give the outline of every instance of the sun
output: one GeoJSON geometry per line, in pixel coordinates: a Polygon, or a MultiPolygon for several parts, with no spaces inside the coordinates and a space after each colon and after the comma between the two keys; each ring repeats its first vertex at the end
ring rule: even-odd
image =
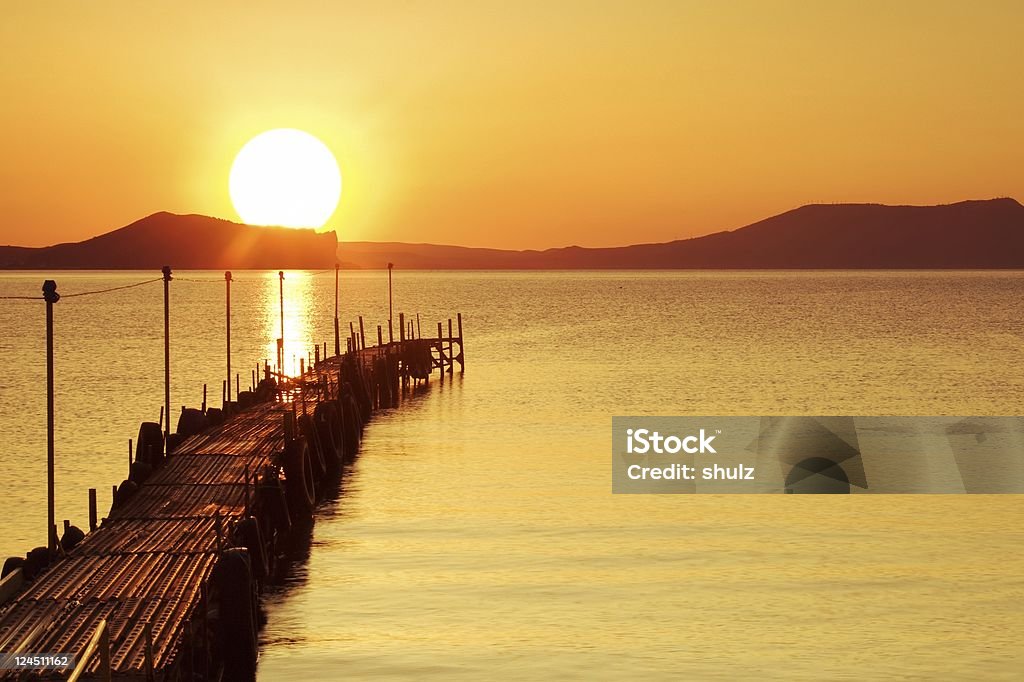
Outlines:
{"type": "Polygon", "coordinates": [[[329,220],[338,205],[342,187],[341,173],[335,157],[327,146],[314,136],[301,130],[283,128],[266,131],[249,140],[235,157],[229,176],[229,193],[236,212],[244,223],[299,228],[320,228],[329,220]]]}

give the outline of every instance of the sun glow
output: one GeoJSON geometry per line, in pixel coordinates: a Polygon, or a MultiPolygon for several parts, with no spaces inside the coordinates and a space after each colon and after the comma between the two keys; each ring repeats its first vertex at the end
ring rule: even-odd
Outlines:
{"type": "Polygon", "coordinates": [[[342,179],[337,162],[328,147],[313,135],[296,129],[274,129],[256,136],[243,146],[234,160],[229,176],[229,189],[231,200],[241,220],[247,224],[280,226],[298,228],[318,228],[323,226],[335,211],[341,195],[342,179]]]}

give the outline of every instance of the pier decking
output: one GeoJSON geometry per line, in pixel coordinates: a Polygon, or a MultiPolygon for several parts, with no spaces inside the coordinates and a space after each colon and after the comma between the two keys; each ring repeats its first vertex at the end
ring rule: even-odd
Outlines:
{"type": "MultiPolygon", "coordinates": [[[[168,438],[169,453],[151,443],[139,443],[132,478],[113,491],[113,506],[105,520],[18,589],[12,581],[22,582],[21,569],[5,578],[3,590],[14,594],[0,609],[0,652],[7,654],[54,652],[88,656],[82,679],[182,680],[247,679],[254,673],[256,658],[259,590],[274,577],[276,557],[311,524],[315,503],[356,455],[363,426],[376,409],[399,406],[402,390],[409,382],[426,380],[434,369],[450,372],[464,361],[460,317],[457,337],[438,326],[438,338],[407,338],[404,318],[400,340],[366,348],[361,334],[353,331],[344,354],[315,362],[301,377],[272,379],[269,368],[258,390],[240,393],[238,403],[225,406],[223,421],[190,434],[184,408],[178,429],[182,436],[168,438]]],[[[66,679],[70,671],[0,671],[2,679],[66,679]]]]}

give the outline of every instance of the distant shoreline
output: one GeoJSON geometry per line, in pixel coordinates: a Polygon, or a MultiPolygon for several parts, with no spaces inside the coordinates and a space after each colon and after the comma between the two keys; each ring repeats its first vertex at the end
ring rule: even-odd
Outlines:
{"type": "Polygon", "coordinates": [[[0,270],[113,270],[158,269],[165,264],[184,269],[236,270],[318,269],[377,270],[392,262],[404,270],[710,270],[1024,270],[1024,207],[1014,199],[1002,198],[933,206],[888,206],[877,204],[833,204],[804,206],[737,229],[663,243],[598,248],[572,247],[518,251],[484,248],[390,242],[337,242],[336,233],[250,226],[198,215],[154,214],[116,230],[82,242],[38,248],[0,247],[0,270]]]}

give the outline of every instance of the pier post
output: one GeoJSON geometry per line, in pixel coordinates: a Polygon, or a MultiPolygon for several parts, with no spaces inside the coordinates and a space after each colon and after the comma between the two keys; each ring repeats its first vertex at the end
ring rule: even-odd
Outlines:
{"type": "Polygon", "coordinates": [[[334,318],[334,339],[335,355],[341,355],[340,346],[339,315],[339,265],[336,261],[335,266],[335,295],[334,318]]]}
{"type": "Polygon", "coordinates": [[[89,500],[89,524],[90,532],[95,530],[97,526],[97,494],[95,488],[90,488],[88,492],[89,500]]]}
{"type": "Polygon", "coordinates": [[[154,680],[154,667],[153,644],[152,626],[151,621],[147,621],[144,627],[145,649],[144,653],[146,680],[150,681],[154,680]]]}
{"type": "Polygon", "coordinates": [[[460,349],[459,351],[458,358],[460,366],[460,372],[464,372],[465,363],[464,358],[464,350],[463,335],[462,318],[461,311],[457,315],[458,340],[460,349]]]}
{"type": "Polygon", "coordinates": [[[377,328],[378,346],[379,347],[383,346],[382,335],[382,326],[378,324],[377,328]]]}
{"type": "Polygon", "coordinates": [[[358,316],[359,324],[360,344],[361,348],[365,349],[365,340],[364,323],[363,318],[360,314],[359,318],[358,316]]]}
{"type": "Polygon", "coordinates": [[[106,620],[102,620],[100,627],[102,628],[100,638],[99,648],[100,662],[98,673],[102,682],[111,682],[112,676],[110,654],[110,641],[109,628],[106,620]]]}
{"type": "Polygon", "coordinates": [[[420,313],[416,312],[416,334],[417,338],[422,338],[422,333],[420,323],[420,313]]]}
{"type": "Polygon", "coordinates": [[[443,379],[445,360],[443,337],[442,324],[439,320],[437,324],[437,336],[438,340],[437,344],[439,358],[438,363],[439,371],[443,379]]]}
{"type": "Polygon", "coordinates": [[[55,522],[54,467],[54,373],[53,350],[53,304],[60,300],[60,295],[56,292],[57,286],[55,280],[45,280],[42,287],[43,297],[46,303],[46,355],[47,377],[47,500],[48,507],[47,534],[48,539],[47,544],[51,556],[56,549],[56,540],[54,526],[55,522]]]}
{"type": "Polygon", "coordinates": [[[394,264],[390,262],[387,264],[388,270],[388,288],[389,310],[389,343],[393,341],[393,339],[391,331],[393,323],[393,309],[392,286],[392,271],[394,264]]]}
{"type": "Polygon", "coordinates": [[[279,354],[278,365],[278,369],[279,373],[284,374],[284,344],[285,330],[284,313],[283,292],[284,272],[279,270],[279,290],[280,312],[280,337],[278,343],[278,350],[279,354]]]}
{"type": "Polygon", "coordinates": [[[404,313],[399,313],[399,324],[400,338],[400,342],[405,342],[405,335],[406,331],[405,326],[404,313]]]}
{"type": "Polygon", "coordinates": [[[448,369],[449,373],[453,373],[454,369],[453,345],[453,323],[452,318],[448,318],[448,353],[449,365],[448,369]]]}
{"type": "Polygon", "coordinates": [[[231,289],[232,275],[231,271],[225,271],[226,295],[226,340],[227,392],[227,402],[230,403],[231,399],[230,388],[232,372],[231,371],[231,289]]]}
{"type": "Polygon", "coordinates": [[[170,434],[170,424],[171,420],[170,403],[170,357],[169,334],[169,284],[172,279],[172,272],[170,266],[165,265],[162,269],[163,281],[164,307],[164,360],[165,406],[165,413],[167,417],[165,428],[165,442],[170,434]]]}

